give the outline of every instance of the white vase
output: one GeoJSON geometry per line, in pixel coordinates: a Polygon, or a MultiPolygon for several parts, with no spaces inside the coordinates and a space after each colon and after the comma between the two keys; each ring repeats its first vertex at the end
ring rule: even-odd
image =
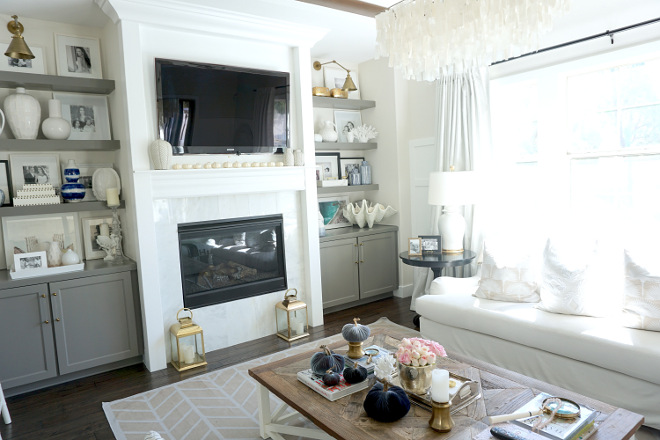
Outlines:
{"type": "Polygon", "coordinates": [[[284,165],[287,166],[294,166],[294,153],[292,149],[290,148],[286,148],[284,155],[284,165]]]}
{"type": "Polygon", "coordinates": [[[47,139],[60,140],[68,139],[71,129],[70,123],[62,117],[60,100],[52,99],[48,101],[49,117],[44,120],[42,124],[42,132],[47,139]]]}
{"type": "Polygon", "coordinates": [[[56,241],[51,242],[47,252],[47,259],[48,267],[56,267],[62,265],[62,252],[60,248],[60,243],[56,241]]]}
{"type": "Polygon", "coordinates": [[[173,154],[171,144],[165,140],[157,139],[150,144],[149,149],[149,155],[155,170],[166,170],[170,168],[170,165],[173,154]]]}
{"type": "Polygon", "coordinates": [[[297,166],[303,166],[304,164],[304,158],[303,151],[301,150],[294,150],[294,165],[297,166]]]}
{"type": "Polygon", "coordinates": [[[70,265],[77,264],[80,262],[80,258],[76,252],[71,249],[69,249],[62,255],[61,260],[62,265],[70,265]]]}
{"type": "Polygon", "coordinates": [[[7,122],[13,134],[16,139],[36,139],[41,121],[41,108],[37,99],[25,92],[25,88],[18,87],[15,94],[8,96],[4,102],[4,110],[7,122]]]}
{"type": "Polygon", "coordinates": [[[331,121],[325,121],[324,126],[320,131],[322,138],[323,142],[336,142],[338,137],[335,124],[331,121]]]}

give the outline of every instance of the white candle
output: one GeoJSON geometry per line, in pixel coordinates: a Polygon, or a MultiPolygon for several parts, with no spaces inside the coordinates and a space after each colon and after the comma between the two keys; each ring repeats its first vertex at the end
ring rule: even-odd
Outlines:
{"type": "Polygon", "coordinates": [[[183,362],[187,364],[191,364],[193,363],[195,358],[194,355],[194,347],[190,345],[184,345],[182,346],[181,347],[181,352],[183,362]]]}
{"type": "Polygon", "coordinates": [[[439,403],[447,403],[449,400],[449,371],[440,369],[435,369],[432,373],[432,379],[431,392],[432,400],[439,403]]]}
{"type": "Polygon", "coordinates": [[[294,331],[296,335],[300,335],[303,334],[304,330],[304,324],[302,323],[297,323],[296,325],[295,323],[294,331]]]}
{"type": "Polygon", "coordinates": [[[103,223],[100,225],[99,232],[100,230],[99,235],[104,236],[108,236],[110,235],[109,230],[109,225],[105,223],[103,223]]]}
{"type": "Polygon", "coordinates": [[[112,207],[113,206],[119,206],[120,204],[118,190],[118,188],[107,188],[106,191],[106,195],[107,205],[112,207]]]}

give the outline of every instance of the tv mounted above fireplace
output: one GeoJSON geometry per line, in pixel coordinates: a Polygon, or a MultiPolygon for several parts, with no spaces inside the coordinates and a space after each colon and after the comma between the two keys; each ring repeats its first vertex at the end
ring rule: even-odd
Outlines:
{"type": "Polygon", "coordinates": [[[201,63],[160,59],[155,59],[159,137],[171,143],[174,154],[220,154],[273,153],[289,146],[289,73],[201,63]]]}

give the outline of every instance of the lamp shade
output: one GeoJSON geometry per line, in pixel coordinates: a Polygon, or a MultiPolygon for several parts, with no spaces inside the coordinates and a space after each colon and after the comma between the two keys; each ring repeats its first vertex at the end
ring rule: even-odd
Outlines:
{"type": "Polygon", "coordinates": [[[428,204],[435,205],[452,206],[473,204],[476,199],[477,191],[477,173],[473,171],[450,171],[446,172],[433,172],[430,174],[429,185],[428,204]]]}

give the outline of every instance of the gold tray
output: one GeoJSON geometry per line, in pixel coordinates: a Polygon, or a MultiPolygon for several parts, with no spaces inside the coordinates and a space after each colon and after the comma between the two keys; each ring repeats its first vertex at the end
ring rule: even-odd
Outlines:
{"type": "MultiPolygon", "coordinates": [[[[456,386],[450,389],[450,399],[451,407],[450,412],[453,414],[473,403],[482,396],[479,383],[467,378],[451,373],[449,373],[450,379],[456,382],[456,386]]],[[[432,403],[430,391],[423,395],[413,393],[406,391],[412,403],[417,405],[430,411],[432,403]]],[[[397,372],[389,381],[390,385],[401,386],[397,372]]]]}

